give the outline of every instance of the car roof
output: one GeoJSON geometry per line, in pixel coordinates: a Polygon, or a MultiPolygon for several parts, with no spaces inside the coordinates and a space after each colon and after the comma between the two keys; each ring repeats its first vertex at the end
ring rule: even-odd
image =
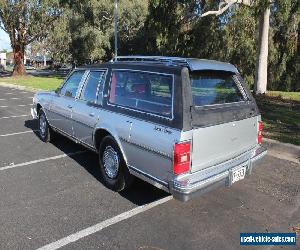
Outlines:
{"type": "Polygon", "coordinates": [[[109,62],[101,64],[97,64],[79,67],[80,68],[93,68],[106,67],[110,65],[130,65],[149,66],[153,66],[153,65],[170,68],[179,67],[179,68],[186,67],[191,71],[206,70],[217,70],[238,73],[237,68],[233,65],[229,63],[213,60],[192,58],[174,57],[150,56],[120,56],[115,58],[109,62]]]}

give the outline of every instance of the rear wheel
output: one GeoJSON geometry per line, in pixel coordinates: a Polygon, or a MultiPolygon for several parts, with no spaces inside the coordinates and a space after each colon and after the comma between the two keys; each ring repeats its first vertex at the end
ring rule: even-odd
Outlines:
{"type": "Polygon", "coordinates": [[[115,191],[119,192],[129,187],[133,180],[133,176],[129,172],[121,152],[116,141],[111,136],[107,136],[103,138],[103,139],[100,145],[99,152],[99,161],[101,174],[104,184],[109,188],[115,191]]]}

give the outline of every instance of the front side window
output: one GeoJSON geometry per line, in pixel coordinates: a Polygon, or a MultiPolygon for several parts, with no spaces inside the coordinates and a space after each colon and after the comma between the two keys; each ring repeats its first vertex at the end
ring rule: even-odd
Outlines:
{"type": "Polygon", "coordinates": [[[77,71],[73,72],[71,76],[69,77],[63,86],[60,92],[60,94],[65,96],[75,98],[77,91],[78,88],[82,78],[85,72],[85,71],[81,70],[83,71],[77,71]]]}
{"type": "Polygon", "coordinates": [[[104,71],[90,71],[88,78],[87,78],[85,86],[80,97],[80,99],[81,99],[88,102],[96,102],[97,97],[97,93],[99,93],[99,95],[102,95],[103,87],[103,81],[104,71]]]}
{"type": "Polygon", "coordinates": [[[246,100],[245,93],[240,84],[235,78],[233,73],[229,72],[219,71],[215,71],[211,70],[209,71],[201,71],[191,72],[192,97],[194,106],[202,106],[209,105],[224,104],[238,102],[246,100]]]}
{"type": "Polygon", "coordinates": [[[135,71],[114,70],[112,74],[109,101],[110,103],[150,113],[167,117],[172,117],[172,106],[173,84],[173,76],[164,74],[135,71]]]}

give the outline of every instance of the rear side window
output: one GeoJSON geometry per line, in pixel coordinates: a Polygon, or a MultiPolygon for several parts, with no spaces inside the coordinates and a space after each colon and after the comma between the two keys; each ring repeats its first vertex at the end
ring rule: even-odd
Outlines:
{"type": "Polygon", "coordinates": [[[97,97],[98,93],[102,96],[98,99],[101,99],[102,101],[103,82],[104,71],[90,71],[80,98],[81,99],[88,102],[96,102],[97,97]]]}
{"type": "Polygon", "coordinates": [[[75,98],[77,91],[78,88],[82,78],[85,72],[86,71],[76,71],[72,73],[72,74],[67,80],[63,86],[60,92],[60,94],[65,96],[75,98]]]}
{"type": "Polygon", "coordinates": [[[197,71],[195,72],[191,72],[191,78],[193,105],[196,106],[214,105],[219,104],[224,104],[238,102],[246,100],[245,92],[233,73],[221,71],[197,71]]]}
{"type": "Polygon", "coordinates": [[[112,72],[112,76],[110,90],[109,102],[117,105],[158,115],[166,117],[172,117],[172,106],[173,84],[173,76],[157,73],[153,73],[138,71],[132,71],[116,70],[112,72]]]}

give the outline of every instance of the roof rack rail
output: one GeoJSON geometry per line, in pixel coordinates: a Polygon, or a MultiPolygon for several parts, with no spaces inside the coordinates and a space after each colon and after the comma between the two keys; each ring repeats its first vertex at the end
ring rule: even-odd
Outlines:
{"type": "Polygon", "coordinates": [[[189,67],[189,63],[188,62],[185,58],[175,57],[154,56],[153,56],[118,56],[113,59],[113,62],[122,61],[126,61],[143,62],[164,63],[174,65],[179,65],[189,67]]]}

